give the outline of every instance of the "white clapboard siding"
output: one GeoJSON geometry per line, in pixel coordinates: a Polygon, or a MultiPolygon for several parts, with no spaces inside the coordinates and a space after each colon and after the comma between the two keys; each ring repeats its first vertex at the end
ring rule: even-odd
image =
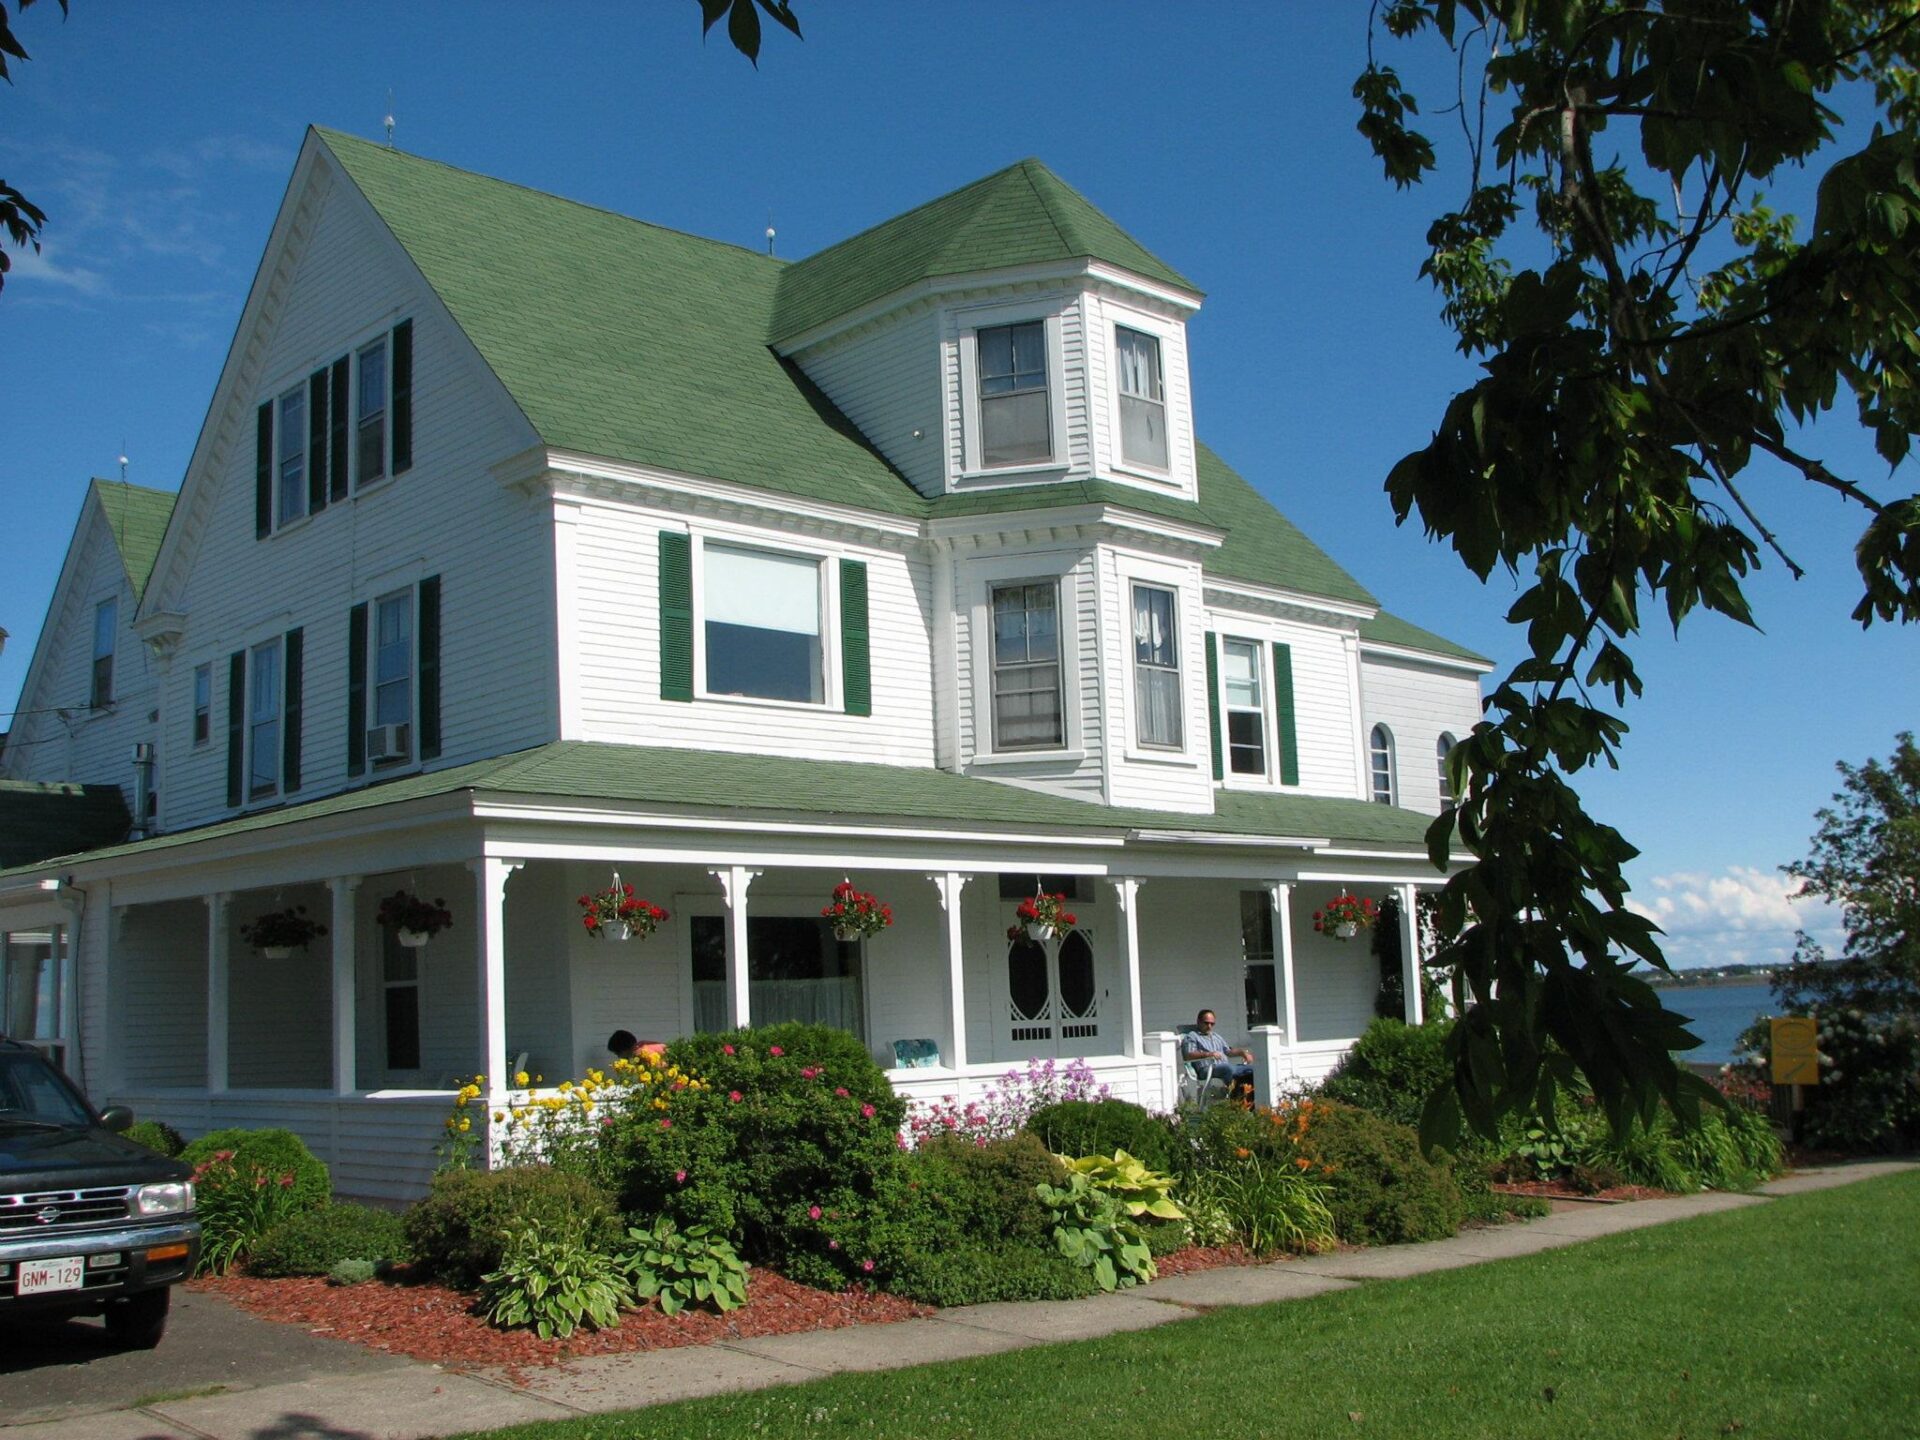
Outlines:
{"type": "Polygon", "coordinates": [[[84,1050],[89,1085],[120,1084],[139,1088],[204,1086],[207,1075],[206,1056],[208,906],[198,901],[184,901],[129,907],[111,918],[105,906],[90,910],[82,998],[87,1011],[84,1050]],[[97,935],[117,923],[109,961],[102,967],[95,958],[103,945],[97,935]]]}
{"type": "Polygon", "coordinates": [[[1393,736],[1397,802],[1406,807],[1436,815],[1441,808],[1438,741],[1443,732],[1457,741],[1467,736],[1480,717],[1480,692],[1475,674],[1362,651],[1362,685],[1366,735],[1383,723],[1393,736]]]}
{"type": "MultiPolygon", "coordinates": [[[[1259,641],[1267,677],[1271,676],[1273,642],[1289,645],[1300,782],[1296,788],[1280,785],[1276,741],[1269,741],[1275,759],[1266,778],[1228,775],[1226,783],[1237,788],[1349,798],[1360,794],[1355,741],[1359,722],[1353,704],[1353,657],[1347,634],[1340,629],[1231,610],[1216,604],[1209,609],[1205,626],[1223,641],[1229,637],[1259,641]]],[[[1275,725],[1271,687],[1263,695],[1269,727],[1275,725]]]]}
{"type": "Polygon", "coordinates": [[[330,893],[321,886],[302,886],[274,892],[255,891],[238,896],[229,908],[229,1084],[234,1088],[326,1089],[332,1085],[331,1040],[331,967],[329,939],[321,938],[282,961],[261,956],[240,937],[240,928],[270,910],[305,905],[309,917],[325,925],[330,911],[330,893]]]}
{"type": "Polygon", "coordinates": [[[938,495],[944,487],[941,439],[943,406],[939,315],[929,308],[886,320],[849,338],[834,341],[795,357],[803,370],[886,458],[923,494],[938,495]]]}
{"type": "Polygon", "coordinates": [[[426,289],[353,197],[336,188],[324,204],[281,302],[266,314],[265,360],[216,471],[189,480],[216,486],[211,521],[199,536],[184,588],[167,603],[188,615],[187,633],[168,675],[162,820],[172,830],[225,817],[227,664],[229,653],[301,626],[305,642],[303,783],[296,800],[345,788],[348,615],[351,607],[432,575],[442,576],[442,767],[530,746],[555,737],[551,524],[539,506],[501,487],[488,469],[535,441],[528,425],[504,399],[426,289]],[[414,325],[413,466],[261,541],[254,533],[254,407],[409,317],[414,325]],[[207,661],[214,665],[213,736],[199,748],[190,746],[193,670],[207,661]]]}
{"type": "MultiPolygon", "coordinates": [[[[869,717],[845,714],[835,682],[826,705],[808,706],[721,698],[671,701],[660,698],[659,530],[685,530],[688,522],[647,507],[599,501],[586,507],[576,532],[575,565],[562,582],[574,587],[579,637],[571,649],[582,739],[920,766],[933,764],[932,646],[929,628],[931,568],[927,561],[871,546],[793,535],[734,522],[694,521],[695,547],[703,538],[818,556],[827,561],[824,635],[830,668],[837,674],[839,655],[837,559],[855,559],[867,565],[872,713],[869,717]]],[[[700,597],[695,595],[695,626],[699,625],[700,597]]]]}

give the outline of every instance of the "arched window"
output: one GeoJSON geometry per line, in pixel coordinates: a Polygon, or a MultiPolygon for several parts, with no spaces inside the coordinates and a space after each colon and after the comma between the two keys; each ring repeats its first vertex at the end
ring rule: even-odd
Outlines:
{"type": "Polygon", "coordinates": [[[1378,803],[1392,805],[1395,801],[1394,760],[1394,745],[1390,731],[1383,725],[1376,725],[1372,730],[1370,740],[1371,778],[1371,799],[1378,803]]]}
{"type": "Polygon", "coordinates": [[[1454,805],[1459,797],[1453,792],[1448,766],[1448,757],[1456,742],[1451,734],[1443,732],[1436,741],[1436,759],[1440,800],[1443,807],[1454,805]]]}

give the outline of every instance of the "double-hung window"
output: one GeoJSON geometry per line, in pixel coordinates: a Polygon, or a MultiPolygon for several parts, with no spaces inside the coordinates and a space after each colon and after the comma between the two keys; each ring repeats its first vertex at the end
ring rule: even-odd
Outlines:
{"type": "Polygon", "coordinates": [[[47,928],[0,933],[0,1034],[36,1046],[56,1064],[64,1065],[64,998],[70,961],[64,927],[56,925],[47,928]]]}
{"type": "Polygon", "coordinates": [[[252,647],[247,668],[248,686],[247,726],[248,730],[248,799],[257,799],[273,795],[279,790],[281,763],[281,701],[282,695],[281,640],[277,637],[252,647]]]}
{"type": "Polygon", "coordinates": [[[363,486],[386,475],[387,355],[387,337],[382,338],[360,349],[357,356],[356,439],[356,486],[363,486]]]}
{"type": "Polygon", "coordinates": [[[1265,715],[1261,648],[1256,642],[1229,638],[1223,644],[1223,684],[1227,725],[1228,768],[1234,774],[1261,776],[1266,773],[1265,715]]]}
{"type": "Polygon", "coordinates": [[[980,462],[983,467],[998,467],[1050,460],[1053,456],[1045,321],[1036,321],[980,329],[976,333],[980,430],[980,462]]]}
{"type": "Polygon", "coordinates": [[[822,568],[820,559],[707,542],[703,549],[703,627],[706,693],[816,704],[825,703],[825,670],[822,637],[822,568]]]}
{"type": "Polygon", "coordinates": [[[1166,410],[1160,340],[1151,335],[1124,327],[1116,327],[1115,353],[1121,427],[1121,451],[1124,462],[1165,470],[1169,464],[1166,410]]]}
{"type": "Polygon", "coordinates": [[[211,663],[203,663],[193,671],[193,699],[192,744],[197,747],[207,743],[211,736],[212,698],[213,677],[211,663]]]}
{"type": "Polygon", "coordinates": [[[1065,743],[1059,615],[1059,587],[1055,580],[996,586],[991,589],[993,748],[997,751],[1059,748],[1065,743]]]}
{"type": "Polygon", "coordinates": [[[301,384],[282,395],[278,401],[277,524],[284,525],[308,513],[307,449],[309,440],[307,414],[307,387],[301,384]]]}
{"type": "Polygon", "coordinates": [[[1135,678],[1136,731],[1140,745],[1176,749],[1183,747],[1182,699],[1176,597],[1172,590],[1137,582],[1132,589],[1135,678]]]}
{"type": "Polygon", "coordinates": [[[352,607],[348,617],[346,718],[347,772],[350,777],[439,757],[441,748],[440,707],[440,576],[431,576],[352,607]]]}
{"type": "MultiPolygon", "coordinates": [[[[412,727],[413,715],[414,665],[414,615],[413,592],[410,588],[379,599],[375,605],[375,632],[373,706],[372,724],[376,726],[412,727]]],[[[406,745],[400,745],[398,758],[405,758],[406,745]]]]}
{"type": "Polygon", "coordinates": [[[111,704],[114,696],[114,662],[117,633],[117,599],[109,598],[98,603],[95,612],[89,698],[90,707],[97,709],[111,704]]]}

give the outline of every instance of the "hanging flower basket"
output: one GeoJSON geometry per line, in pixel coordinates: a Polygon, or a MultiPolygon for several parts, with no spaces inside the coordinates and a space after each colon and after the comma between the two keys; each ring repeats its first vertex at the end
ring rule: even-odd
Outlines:
{"type": "Polygon", "coordinates": [[[451,927],[453,920],[444,900],[427,901],[408,891],[401,890],[381,900],[376,915],[377,924],[395,932],[398,942],[405,948],[422,948],[434,934],[451,927]]]}
{"type": "Polygon", "coordinates": [[[844,942],[860,941],[879,934],[893,923],[891,908],[871,893],[857,890],[849,880],[834,887],[831,900],[821,911],[821,915],[830,922],[836,940],[844,942]]]}
{"type": "Polygon", "coordinates": [[[313,939],[324,936],[328,933],[327,927],[309,918],[305,906],[293,906],[281,911],[268,912],[241,926],[239,931],[241,938],[267,958],[277,960],[290,958],[294,948],[306,949],[313,939]]]}
{"type": "Polygon", "coordinates": [[[1332,899],[1324,908],[1313,913],[1313,928],[1318,933],[1332,935],[1340,939],[1349,939],[1376,923],[1379,914],[1372,898],[1362,898],[1343,892],[1332,899]]]}
{"type": "Polygon", "coordinates": [[[1037,891],[1034,896],[1022,900],[1017,908],[1016,915],[1031,939],[1042,942],[1063,936],[1077,924],[1077,917],[1065,909],[1066,898],[1064,894],[1049,894],[1037,891]]]}
{"type": "Polygon", "coordinates": [[[577,900],[583,911],[582,924],[588,933],[597,938],[611,936],[623,940],[645,938],[670,917],[667,911],[634,894],[634,886],[620,882],[616,872],[612,884],[605,890],[580,895],[577,900]]]}

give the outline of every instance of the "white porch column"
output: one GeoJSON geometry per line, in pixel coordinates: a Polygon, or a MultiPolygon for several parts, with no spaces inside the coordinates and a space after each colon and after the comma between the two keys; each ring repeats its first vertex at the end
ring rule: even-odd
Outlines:
{"type": "Polygon", "coordinates": [[[963,917],[961,902],[962,892],[972,875],[950,871],[927,876],[937,889],[944,917],[944,952],[947,969],[948,1028],[943,1038],[943,1064],[957,1072],[967,1064],[964,971],[963,917]]]}
{"type": "Polygon", "coordinates": [[[748,918],[746,900],[749,886],[762,872],[735,865],[725,870],[715,870],[711,872],[720,882],[729,914],[729,941],[726,959],[728,991],[728,1023],[731,1028],[744,1028],[750,1024],[749,953],[748,918]]]}
{"type": "Polygon", "coordinates": [[[1144,1055],[1153,1062],[1160,1076],[1160,1105],[1147,1107],[1173,1111],[1181,1101],[1179,1077],[1178,1036],[1174,1031],[1159,1030],[1143,1034],[1144,1055]]]}
{"type": "Polygon", "coordinates": [[[1250,1030],[1247,1047],[1253,1054],[1255,1104],[1271,1106],[1277,1101],[1280,1080],[1293,1076],[1292,1057],[1282,1030],[1278,1025],[1256,1025],[1250,1030]]]}
{"type": "Polygon", "coordinates": [[[1138,893],[1143,882],[1139,877],[1121,876],[1108,879],[1115,892],[1118,910],[1121,953],[1126,975],[1127,1001],[1126,1027],[1122,1037],[1123,1053],[1138,1060],[1144,1055],[1137,903],[1138,893]]]}
{"type": "Polygon", "coordinates": [[[496,1096],[502,1095],[509,1087],[511,1077],[503,1073],[507,1062],[505,983],[504,901],[506,884],[513,873],[523,867],[524,861],[489,856],[467,863],[476,878],[476,952],[479,964],[479,1030],[480,1062],[477,1073],[485,1075],[490,1109],[496,1096]]]}
{"type": "Polygon", "coordinates": [[[1417,888],[1410,883],[1397,886],[1401,923],[1402,974],[1405,1020],[1411,1025],[1423,1024],[1424,1006],[1417,900],[1417,888]]]}
{"type": "Polygon", "coordinates": [[[363,877],[355,875],[332,878],[329,882],[332,902],[330,929],[331,947],[332,1015],[332,1074],[336,1094],[348,1094],[357,1089],[356,1062],[357,1052],[356,1019],[357,931],[355,898],[363,877]]]}
{"type": "Polygon", "coordinates": [[[205,896],[208,914],[207,959],[206,1084],[209,1092],[218,1093],[228,1090],[229,1066],[230,978],[229,913],[232,896],[229,891],[205,896]]]}
{"type": "Polygon", "coordinates": [[[1290,1048],[1297,1044],[1298,1035],[1293,940],[1290,899],[1293,886],[1290,882],[1273,882],[1267,886],[1273,911],[1273,924],[1275,939],[1275,957],[1279,966],[1281,995],[1281,1013],[1279,1018],[1284,1029],[1284,1042],[1290,1048]]]}

